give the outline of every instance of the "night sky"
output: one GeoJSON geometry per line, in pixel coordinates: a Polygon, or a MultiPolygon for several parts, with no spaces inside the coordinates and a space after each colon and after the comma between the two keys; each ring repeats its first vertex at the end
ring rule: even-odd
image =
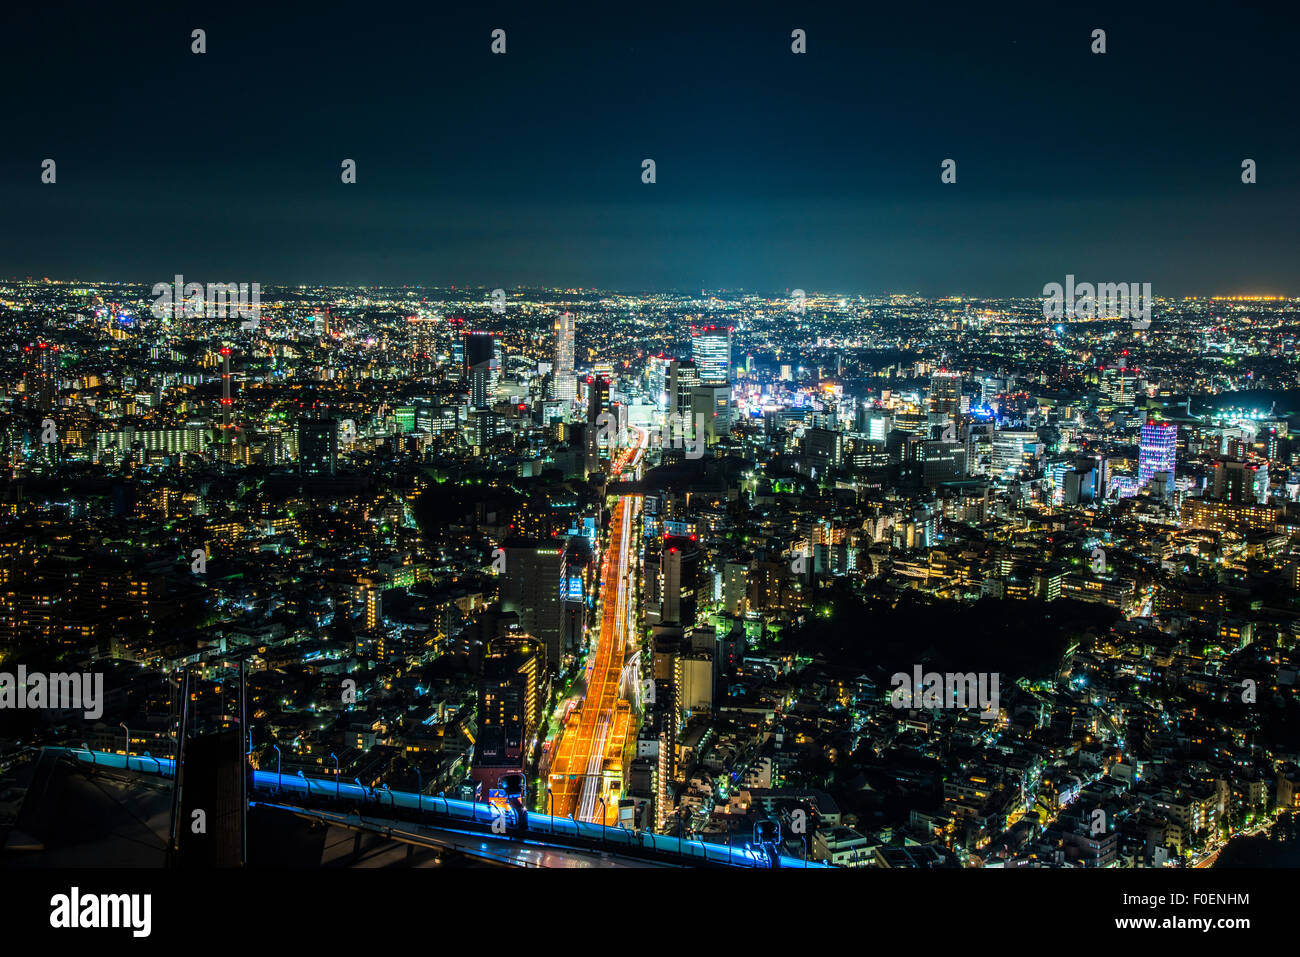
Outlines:
{"type": "Polygon", "coordinates": [[[1033,296],[1049,281],[1152,281],[1154,294],[1300,293],[1300,90],[1295,55],[1300,18],[1278,19],[1271,6],[1220,5],[1214,14],[1181,4],[1135,12],[1127,7],[892,4],[729,4],[723,13],[647,1],[559,11],[551,4],[295,5],[294,11],[196,3],[133,11],[127,4],[48,5],[0,14],[5,129],[0,152],[0,275],[156,282],[180,273],[199,281],[595,286],[632,291],[722,289],[1033,296]],[[507,55],[489,53],[491,29],[507,30],[507,55]],[[790,53],[794,27],[808,31],[808,54],[790,53]],[[342,159],[358,161],[357,184],[340,183],[342,159]],[[190,53],[193,28],[207,29],[207,54],[190,53]],[[1257,160],[1258,184],[1241,184],[1241,161],[1257,160]],[[57,160],[57,184],[39,182],[44,157],[57,160]],[[944,158],[957,160],[957,184],[939,182],[944,158]],[[1093,28],[1107,30],[1107,53],[1090,53],[1093,28]],[[657,184],[641,183],[641,160],[657,161],[657,184]]]}

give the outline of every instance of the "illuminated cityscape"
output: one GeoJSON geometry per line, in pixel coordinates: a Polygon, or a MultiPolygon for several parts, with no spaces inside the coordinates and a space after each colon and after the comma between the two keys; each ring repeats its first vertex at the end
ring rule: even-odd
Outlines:
{"type": "Polygon", "coordinates": [[[1292,731],[1300,575],[1300,454],[1279,401],[1295,395],[1300,302],[1161,299],[1152,330],[1063,326],[1044,318],[1038,300],[819,297],[793,322],[788,301],[747,294],[650,295],[511,289],[504,315],[493,315],[487,291],[266,289],[258,329],[205,331],[204,320],[152,315],[146,287],[32,280],[0,286],[10,329],[50,316],[15,336],[0,464],[7,478],[4,590],[0,602],[7,661],[104,669],[117,717],[25,725],[12,743],[170,756],[181,719],[171,689],[187,674],[198,711],[217,721],[242,662],[254,767],[511,807],[504,780],[521,781],[520,810],[736,847],[752,845],[757,823],[774,822],[790,859],[851,867],[1202,866],[1300,801],[1292,731]],[[900,706],[890,678],[914,667],[1000,678],[991,709],[900,706]],[[664,441],[664,421],[679,408],[718,416],[694,445],[664,441]],[[600,415],[621,426],[610,442],[597,441],[600,415]]]}
{"type": "Polygon", "coordinates": [[[1292,30],[1229,10],[1194,16],[1042,5],[1002,17],[978,7],[602,9],[396,5],[374,13],[326,3],[310,9],[35,7],[9,13],[10,136],[0,154],[0,870],[16,877],[0,911],[15,929],[107,929],[187,943],[203,917],[258,943],[391,947],[428,917],[486,924],[498,949],[555,939],[716,941],[724,915],[785,915],[863,947],[869,916],[1009,938],[1145,929],[1248,930],[1286,919],[1277,871],[1300,866],[1300,184],[1292,30]],[[817,906],[815,880],[836,881],[872,908],[817,906]],[[505,869],[567,871],[516,892],[505,869]],[[639,880],[652,880],[653,910],[630,907],[639,880]]]}

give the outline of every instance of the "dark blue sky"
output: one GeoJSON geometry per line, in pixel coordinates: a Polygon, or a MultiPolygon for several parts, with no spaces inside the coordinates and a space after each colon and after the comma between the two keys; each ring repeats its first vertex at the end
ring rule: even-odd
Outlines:
{"type": "Polygon", "coordinates": [[[1180,4],[1134,12],[1129,5],[1006,6],[735,4],[716,12],[655,2],[556,11],[551,4],[319,5],[279,11],[225,4],[134,10],[123,4],[51,5],[0,14],[0,65],[6,130],[0,152],[0,274],[156,281],[177,273],[219,281],[601,286],[1030,295],[1069,272],[1089,281],[1152,281],[1156,295],[1246,292],[1300,293],[1300,151],[1294,55],[1299,18],[1279,19],[1274,6],[1220,5],[1214,13],[1180,4]],[[508,54],[490,55],[490,30],[507,29],[508,54]],[[189,53],[192,28],[207,29],[208,53],[189,53]],[[39,183],[43,158],[58,161],[58,184],[39,183]],[[792,28],[808,31],[808,54],[790,53],[792,28]],[[340,183],[343,158],[358,161],[358,184],[340,183]],[[1257,160],[1259,183],[1241,184],[1240,162],[1257,160]],[[1107,54],[1090,53],[1093,28],[1107,29],[1107,54]],[[641,160],[656,159],[658,183],[641,184],[641,160]],[[957,160],[957,184],[940,183],[940,162],[957,160]]]}

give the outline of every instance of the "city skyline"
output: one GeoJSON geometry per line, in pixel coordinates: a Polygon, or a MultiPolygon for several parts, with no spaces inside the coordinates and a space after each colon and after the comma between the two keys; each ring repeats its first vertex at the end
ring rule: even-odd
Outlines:
{"type": "Polygon", "coordinates": [[[473,927],[486,947],[719,939],[740,914],[861,944],[881,917],[973,930],[973,941],[1080,941],[1154,928],[1231,934],[1288,925],[1286,872],[1300,866],[1300,102],[1294,91],[1296,9],[1023,3],[1000,7],[662,3],[634,6],[255,4],[114,7],[53,0],[0,12],[0,71],[8,130],[0,154],[0,872],[14,876],[2,913],[15,932],[93,929],[184,947],[214,912],[233,943],[392,949],[473,927]],[[879,913],[820,906],[808,870],[869,896],[879,913]],[[504,869],[568,871],[520,896],[504,869]],[[765,906],[772,889],[797,885],[786,909],[765,906]]]}

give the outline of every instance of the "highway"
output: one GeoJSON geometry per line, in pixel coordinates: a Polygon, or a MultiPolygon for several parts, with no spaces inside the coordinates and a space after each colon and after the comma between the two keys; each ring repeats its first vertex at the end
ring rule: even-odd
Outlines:
{"type": "MultiPolygon", "coordinates": [[[[624,788],[622,758],[631,727],[631,705],[620,696],[625,661],[634,633],[631,564],[636,552],[633,534],[642,501],[641,496],[620,496],[611,515],[610,535],[601,566],[600,630],[588,674],[586,696],[570,717],[558,741],[548,781],[551,814],[606,824],[617,823],[618,800],[624,788]],[[620,785],[617,792],[611,787],[614,780],[620,785]]],[[[634,430],[634,444],[620,452],[610,468],[613,477],[638,464],[647,434],[643,430],[634,430]]]]}

